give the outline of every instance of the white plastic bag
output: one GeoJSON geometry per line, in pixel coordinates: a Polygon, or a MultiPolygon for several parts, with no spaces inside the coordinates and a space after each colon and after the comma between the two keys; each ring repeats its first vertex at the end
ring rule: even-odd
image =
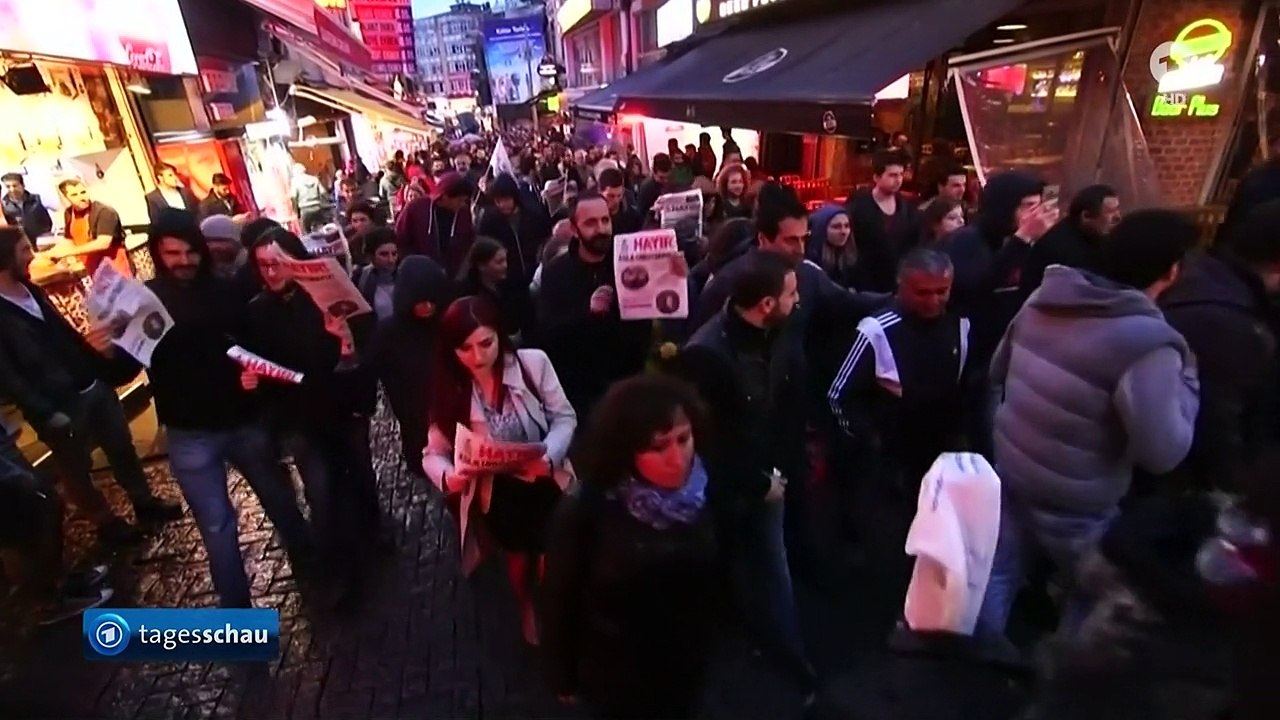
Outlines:
{"type": "Polygon", "coordinates": [[[917,511],[906,541],[906,553],[917,558],[905,600],[904,613],[908,626],[914,631],[944,631],[968,635],[973,633],[989,579],[999,533],[1001,506],[1000,481],[991,465],[980,455],[969,453],[943,453],[933,464],[921,483],[917,511]]]}

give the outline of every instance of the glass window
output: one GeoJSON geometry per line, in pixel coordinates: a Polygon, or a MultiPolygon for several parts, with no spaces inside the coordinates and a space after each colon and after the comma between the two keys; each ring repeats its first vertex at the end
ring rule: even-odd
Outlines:
{"type": "Polygon", "coordinates": [[[1112,114],[1110,77],[1115,66],[1115,56],[1105,37],[1088,46],[1061,46],[1017,53],[1014,47],[1008,55],[952,70],[978,176],[984,180],[999,171],[1018,170],[1032,173],[1047,183],[1060,185],[1064,202],[1083,187],[1101,181],[1116,187],[1127,207],[1149,206],[1160,201],[1153,164],[1146,150],[1146,142],[1127,91],[1122,85],[1119,100],[1112,114]]]}

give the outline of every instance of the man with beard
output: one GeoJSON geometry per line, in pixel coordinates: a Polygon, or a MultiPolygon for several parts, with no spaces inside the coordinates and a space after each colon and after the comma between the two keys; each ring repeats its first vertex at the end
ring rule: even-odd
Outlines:
{"type": "Polygon", "coordinates": [[[181,506],[160,502],[152,493],[135,449],[125,413],[114,389],[137,375],[136,364],[104,359],[95,349],[111,349],[111,333],[96,328],[83,337],[53,306],[44,292],[31,282],[29,266],[34,256],[31,244],[19,228],[0,228],[0,355],[0,395],[13,402],[52,453],[68,495],[77,508],[97,525],[100,538],[109,543],[138,540],[138,530],[114,514],[91,480],[91,451],[100,445],[111,466],[114,479],[127,492],[137,518],[144,524],[164,522],[181,516],[181,506]]]}
{"type": "Polygon", "coordinates": [[[571,209],[570,220],[575,236],[567,253],[553,260],[544,267],[538,301],[539,343],[557,369],[567,396],[581,419],[588,415],[591,408],[613,382],[643,371],[653,331],[652,322],[621,320],[617,304],[613,263],[613,233],[608,204],[600,194],[588,193],[579,197],[571,209]]]}
{"type": "Polygon", "coordinates": [[[713,452],[706,458],[710,483],[708,489],[724,540],[730,547],[736,599],[763,648],[807,691],[812,690],[813,671],[807,662],[796,609],[784,538],[785,492],[788,479],[803,478],[805,418],[803,365],[797,345],[788,339],[788,321],[799,300],[797,272],[786,259],[774,253],[757,253],[748,258],[734,280],[730,303],[692,337],[675,363],[679,373],[691,381],[707,402],[712,419],[713,452]]]}
{"type": "Polygon", "coordinates": [[[200,202],[199,217],[205,219],[215,216],[228,216],[238,223],[245,223],[253,216],[234,194],[230,178],[222,173],[215,173],[211,179],[211,193],[200,202]]]}
{"type": "Polygon", "coordinates": [[[1119,196],[1115,189],[1105,185],[1091,185],[1076,194],[1071,203],[1068,216],[1058,223],[1030,247],[1021,274],[1020,292],[1025,299],[1042,283],[1045,269],[1050,265],[1063,265],[1097,272],[1102,243],[1120,221],[1121,211],[1119,196]]]}
{"type": "Polygon", "coordinates": [[[290,487],[280,482],[274,451],[265,428],[259,421],[259,406],[253,394],[241,389],[241,369],[228,355],[245,309],[236,302],[236,292],[230,281],[214,272],[212,255],[191,213],[166,207],[158,212],[149,230],[148,248],[156,263],[156,278],[146,282],[172,316],[174,324],[155,349],[148,375],[159,421],[165,427],[171,470],[192,512],[206,548],[213,583],[223,607],[250,607],[250,589],[240,550],[237,523],[238,512],[228,494],[228,463],[244,476],[290,552],[306,551],[310,543],[308,529],[290,487]]]}

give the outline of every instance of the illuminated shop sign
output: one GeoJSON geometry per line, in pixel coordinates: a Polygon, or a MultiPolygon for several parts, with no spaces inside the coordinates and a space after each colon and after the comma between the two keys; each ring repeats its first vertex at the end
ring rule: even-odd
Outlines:
{"type": "Polygon", "coordinates": [[[1200,93],[1189,96],[1185,93],[1164,93],[1156,95],[1150,113],[1152,117],[1216,117],[1220,111],[1220,104],[1210,102],[1205,94],[1200,93]]]}
{"type": "MultiPolygon", "coordinates": [[[[707,0],[706,5],[714,4],[716,11],[715,19],[721,19],[730,17],[740,13],[776,3],[783,0],[707,0]]],[[[700,22],[707,22],[703,18],[703,11],[698,12],[700,22]]]]}
{"type": "Polygon", "coordinates": [[[556,13],[556,22],[562,34],[572,29],[594,12],[603,12],[612,9],[611,0],[565,0],[556,13]]]}
{"type": "Polygon", "coordinates": [[[1158,94],[1154,97],[1150,113],[1151,117],[1216,117],[1220,111],[1220,104],[1212,101],[1205,92],[1187,93],[1214,87],[1221,83],[1225,74],[1224,59],[1231,47],[1233,38],[1230,29],[1221,21],[1210,18],[1203,18],[1190,23],[1181,30],[1173,40],[1162,44],[1155,49],[1150,58],[1150,70],[1157,83],[1158,94]]]}

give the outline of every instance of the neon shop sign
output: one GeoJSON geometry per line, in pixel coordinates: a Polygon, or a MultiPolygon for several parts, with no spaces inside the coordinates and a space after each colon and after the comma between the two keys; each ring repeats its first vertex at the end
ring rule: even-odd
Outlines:
{"type": "Polygon", "coordinates": [[[1173,40],[1157,47],[1150,57],[1150,69],[1158,84],[1158,93],[1153,100],[1150,115],[1157,118],[1192,117],[1217,117],[1221,110],[1220,103],[1212,102],[1207,94],[1198,91],[1218,86],[1225,75],[1224,59],[1232,44],[1233,36],[1225,24],[1215,19],[1205,18],[1193,22],[1184,27],[1173,40]]]}

